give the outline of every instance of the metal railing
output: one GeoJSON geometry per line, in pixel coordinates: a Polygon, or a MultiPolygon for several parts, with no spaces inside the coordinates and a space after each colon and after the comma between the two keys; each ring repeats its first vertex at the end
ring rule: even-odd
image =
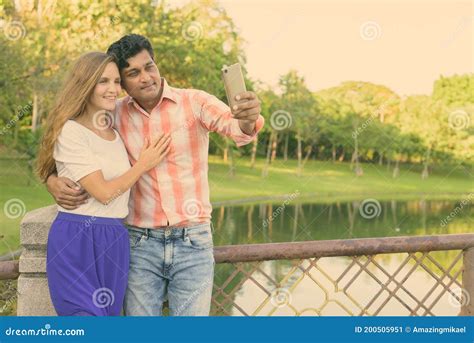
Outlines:
{"type": "Polygon", "coordinates": [[[212,311],[212,315],[323,315],[327,312],[340,315],[394,315],[390,310],[399,306],[405,315],[449,315],[440,304],[447,300],[452,309],[462,315],[474,315],[474,307],[470,299],[474,292],[474,234],[354,239],[223,246],[215,248],[216,270],[212,311]],[[277,277],[268,271],[270,266],[267,262],[288,261],[277,277]],[[369,292],[354,291],[354,284],[362,277],[366,279],[359,287],[373,283],[369,292]],[[407,280],[423,271],[424,284],[406,284],[407,280]],[[386,260],[388,256],[397,256],[399,261],[388,270],[386,260]],[[343,258],[342,268],[336,271],[331,260],[343,258]],[[223,275],[219,275],[219,268],[221,264],[228,265],[223,275]],[[445,255],[441,263],[435,255],[441,251],[445,255]],[[295,293],[299,293],[302,300],[295,302],[295,293]],[[298,287],[305,282],[304,291],[298,291],[298,287]],[[332,307],[337,307],[338,311],[325,311],[332,307]],[[247,293],[253,299],[245,299],[247,293]]]}

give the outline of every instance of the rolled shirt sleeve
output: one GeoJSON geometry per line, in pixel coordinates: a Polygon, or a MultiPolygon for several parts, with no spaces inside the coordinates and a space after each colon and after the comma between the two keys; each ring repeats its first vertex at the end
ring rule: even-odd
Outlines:
{"type": "Polygon", "coordinates": [[[81,124],[68,122],[63,127],[61,132],[59,135],[54,148],[53,157],[57,163],[59,162],[67,171],[69,175],[73,175],[72,179],[76,182],[95,171],[102,169],[99,162],[92,152],[88,138],[81,130],[81,128],[74,126],[81,124]]]}
{"type": "Polygon", "coordinates": [[[198,104],[198,117],[201,123],[207,130],[218,133],[222,135],[230,138],[235,142],[238,147],[245,145],[253,141],[264,124],[264,119],[262,115],[259,116],[255,124],[255,128],[253,133],[249,135],[242,131],[239,125],[239,120],[232,117],[230,107],[216,97],[203,91],[197,91],[197,94],[193,97],[198,104]]]}

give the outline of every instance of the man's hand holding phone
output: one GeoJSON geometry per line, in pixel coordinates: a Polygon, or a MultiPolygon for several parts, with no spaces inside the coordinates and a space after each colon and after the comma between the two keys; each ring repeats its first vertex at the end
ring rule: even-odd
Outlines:
{"type": "Polygon", "coordinates": [[[249,135],[252,134],[255,128],[255,123],[259,116],[261,111],[260,102],[255,92],[247,91],[235,96],[235,100],[238,102],[231,109],[233,117],[239,120],[239,125],[243,132],[249,135]]]}
{"type": "Polygon", "coordinates": [[[261,111],[260,102],[255,92],[247,91],[240,64],[237,63],[230,66],[224,66],[222,69],[222,75],[224,82],[225,89],[228,101],[233,117],[239,120],[239,125],[242,131],[250,136],[254,131],[255,127],[255,123],[258,118],[261,111]]]}

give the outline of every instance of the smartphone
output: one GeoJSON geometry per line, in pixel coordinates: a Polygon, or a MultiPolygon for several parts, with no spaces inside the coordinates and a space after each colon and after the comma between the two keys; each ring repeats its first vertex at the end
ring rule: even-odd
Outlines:
{"type": "Polygon", "coordinates": [[[222,69],[222,75],[224,83],[226,94],[228,101],[228,103],[231,108],[239,102],[235,100],[235,96],[244,92],[246,92],[246,88],[245,83],[240,64],[238,63],[228,66],[224,65],[222,69]]]}

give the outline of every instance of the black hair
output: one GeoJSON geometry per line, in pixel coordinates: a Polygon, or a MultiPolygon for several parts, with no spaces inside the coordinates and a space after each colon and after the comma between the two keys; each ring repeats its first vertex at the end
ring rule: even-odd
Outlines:
{"type": "Polygon", "coordinates": [[[136,55],[142,51],[147,50],[154,61],[154,54],[153,49],[150,42],[146,37],[136,34],[130,34],[124,36],[117,41],[110,45],[106,53],[115,57],[119,70],[120,71],[129,66],[127,59],[136,55]]]}

